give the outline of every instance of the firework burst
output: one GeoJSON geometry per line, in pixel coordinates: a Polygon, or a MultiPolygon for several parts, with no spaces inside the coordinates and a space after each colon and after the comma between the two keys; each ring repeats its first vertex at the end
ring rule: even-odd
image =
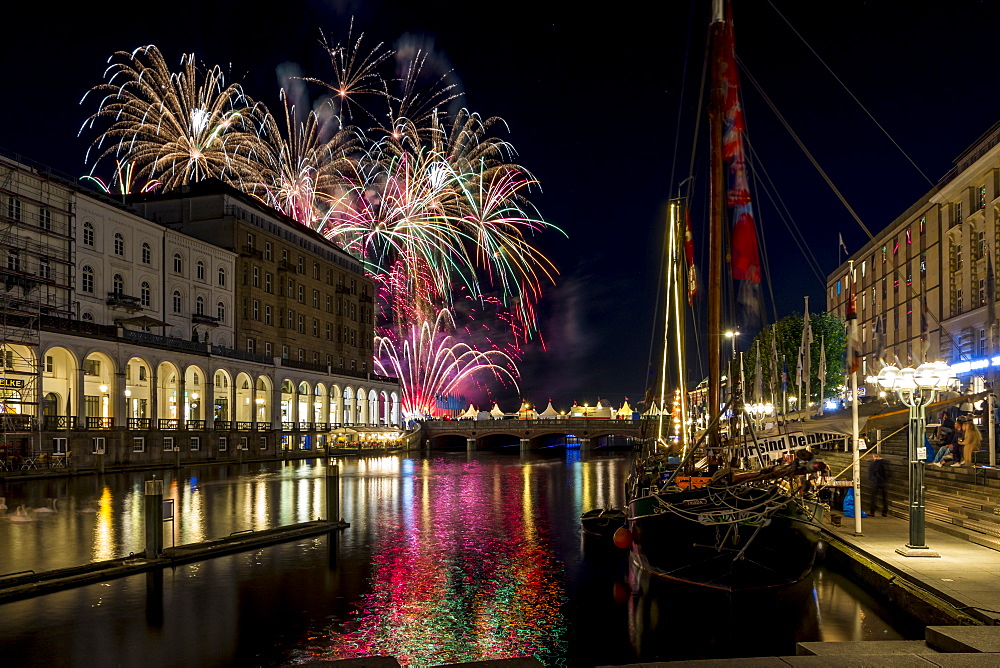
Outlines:
{"type": "Polygon", "coordinates": [[[410,325],[406,337],[398,340],[390,336],[378,336],[375,340],[377,373],[399,377],[402,388],[402,413],[410,420],[434,413],[435,396],[457,393],[463,383],[480,380],[486,375],[513,383],[517,387],[515,366],[510,357],[498,350],[480,351],[454,338],[455,324],[451,312],[443,308],[432,322],[426,320],[410,325]]]}
{"type": "Polygon", "coordinates": [[[243,92],[240,86],[227,83],[219,66],[200,72],[192,53],[182,56],[180,72],[172,73],[157,46],[150,45],[114,54],[105,73],[106,81],[89,91],[103,94],[98,109],[84,125],[92,127],[97,119],[110,119],[110,125],[97,139],[94,146],[99,152],[97,160],[110,156],[135,166],[137,179],[160,179],[166,190],[214,176],[235,185],[251,173],[250,157],[257,146],[260,110],[243,92]]]}

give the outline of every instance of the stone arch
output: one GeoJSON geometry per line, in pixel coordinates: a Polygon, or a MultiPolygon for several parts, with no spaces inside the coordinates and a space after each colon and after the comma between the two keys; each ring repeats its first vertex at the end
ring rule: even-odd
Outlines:
{"type": "Polygon", "coordinates": [[[125,369],[125,419],[144,419],[151,418],[153,391],[152,366],[143,358],[135,355],[127,361],[125,369]]]}
{"type": "Polygon", "coordinates": [[[237,374],[235,381],[235,404],[234,412],[236,421],[241,422],[253,422],[254,381],[251,376],[246,372],[241,372],[237,374]]]}
{"type": "Polygon", "coordinates": [[[311,384],[305,381],[300,381],[296,387],[297,421],[302,424],[309,423],[312,412],[310,404],[312,400],[311,384]]]}
{"type": "Polygon", "coordinates": [[[232,387],[234,382],[231,375],[227,369],[217,369],[214,374],[213,381],[213,403],[214,419],[217,421],[233,421],[233,408],[230,404],[232,387]]]}
{"type": "Polygon", "coordinates": [[[111,426],[110,420],[114,418],[115,403],[112,398],[122,389],[116,387],[115,376],[116,366],[113,360],[108,354],[96,351],[88,354],[84,359],[84,401],[83,410],[77,412],[87,418],[86,422],[91,422],[91,418],[99,418],[105,421],[103,426],[111,426]]]}
{"type": "Polygon", "coordinates": [[[346,386],[343,390],[343,400],[342,404],[343,408],[343,418],[341,422],[346,425],[355,424],[354,399],[354,391],[350,386],[346,386]]]}
{"type": "Polygon", "coordinates": [[[184,377],[185,381],[185,394],[183,404],[183,420],[204,420],[206,414],[205,407],[206,373],[200,366],[191,365],[186,368],[184,377]]]}
{"type": "Polygon", "coordinates": [[[174,363],[165,360],[157,366],[157,419],[180,419],[180,371],[174,363]]]}
{"type": "Polygon", "coordinates": [[[329,420],[331,424],[340,424],[343,419],[343,397],[342,390],[338,384],[334,384],[330,386],[329,399],[329,420]]]}
{"type": "Polygon", "coordinates": [[[266,424],[270,424],[272,420],[272,383],[269,377],[262,375],[257,378],[256,384],[255,413],[257,422],[266,424]]]}
{"type": "Polygon", "coordinates": [[[329,412],[325,409],[328,405],[325,386],[321,383],[317,383],[313,389],[313,398],[312,421],[315,423],[323,423],[328,422],[329,412]]]}
{"type": "Polygon", "coordinates": [[[280,401],[281,421],[286,423],[295,422],[295,408],[294,404],[295,398],[295,388],[291,380],[286,378],[282,380],[280,401]]]}
{"type": "Polygon", "coordinates": [[[391,423],[397,426],[401,424],[400,417],[400,407],[398,394],[395,391],[390,394],[390,407],[391,423]]]}
{"type": "Polygon", "coordinates": [[[68,349],[61,346],[54,346],[43,353],[42,359],[44,363],[42,378],[42,395],[54,394],[58,399],[58,403],[55,407],[55,415],[71,416],[82,413],[79,409],[81,398],[76,396],[79,362],[75,354],[68,349]]]}

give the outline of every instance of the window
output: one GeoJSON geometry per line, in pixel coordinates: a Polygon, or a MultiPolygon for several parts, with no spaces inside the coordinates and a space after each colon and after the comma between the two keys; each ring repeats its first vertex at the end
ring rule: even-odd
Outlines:
{"type": "Polygon", "coordinates": [[[125,253],[124,248],[124,236],[120,233],[115,233],[114,238],[114,254],[120,256],[124,256],[125,253]]]}
{"type": "Polygon", "coordinates": [[[228,447],[228,437],[220,436],[219,439],[219,444],[218,448],[220,452],[227,451],[228,447]]]}
{"type": "Polygon", "coordinates": [[[326,312],[331,313],[332,313],[332,298],[329,294],[326,297],[326,312]]]}
{"type": "Polygon", "coordinates": [[[60,455],[65,455],[67,452],[67,438],[63,437],[59,437],[57,438],[53,438],[53,454],[60,455]]]}
{"type": "Polygon", "coordinates": [[[54,373],[54,358],[51,356],[45,356],[45,373],[54,373]]]}
{"type": "Polygon", "coordinates": [[[7,261],[7,269],[14,271],[20,271],[20,261],[19,252],[16,250],[12,250],[8,252],[7,261]]]}
{"type": "Polygon", "coordinates": [[[149,243],[144,242],[141,247],[141,260],[143,264],[151,264],[151,248],[149,243]]]}
{"type": "Polygon", "coordinates": [[[987,253],[986,240],[984,231],[980,231],[978,234],[978,256],[981,258],[985,258],[987,253]]]}
{"type": "Polygon", "coordinates": [[[289,357],[289,349],[287,345],[283,345],[282,348],[282,359],[287,360],[289,357]]]}
{"type": "Polygon", "coordinates": [[[255,340],[249,338],[246,340],[247,348],[247,352],[252,354],[256,352],[255,340]]]}
{"type": "Polygon", "coordinates": [[[181,295],[179,291],[174,291],[172,297],[172,304],[174,313],[180,313],[182,309],[182,302],[181,295]]]}
{"type": "Polygon", "coordinates": [[[319,266],[317,263],[313,263],[313,279],[319,280],[319,266]]]}
{"type": "Polygon", "coordinates": [[[959,288],[956,292],[956,315],[964,312],[964,308],[963,290],[959,288]]]}
{"type": "Polygon", "coordinates": [[[226,282],[226,271],[224,267],[220,267],[218,273],[218,285],[225,288],[226,282]]]}
{"type": "Polygon", "coordinates": [[[319,293],[317,290],[313,290],[313,295],[312,304],[314,308],[319,308],[319,293]]]}
{"type": "Polygon", "coordinates": [[[248,437],[244,436],[240,436],[239,446],[240,450],[244,450],[244,451],[248,450],[248,437]]]}
{"type": "Polygon", "coordinates": [[[145,437],[133,437],[132,442],[132,451],[135,453],[141,453],[145,451],[145,437]]]}
{"type": "Polygon", "coordinates": [[[205,280],[205,266],[203,261],[199,260],[196,265],[196,276],[198,280],[205,280]]]}
{"type": "Polygon", "coordinates": [[[267,325],[272,325],[272,307],[269,305],[265,305],[264,309],[265,323],[267,325]]]}
{"type": "Polygon", "coordinates": [[[94,269],[88,265],[83,267],[82,272],[81,291],[85,293],[94,294],[94,269]]]}
{"type": "Polygon", "coordinates": [[[978,208],[981,210],[986,208],[987,196],[987,192],[985,184],[980,186],[979,187],[979,193],[978,208]]]}
{"type": "Polygon", "coordinates": [[[294,311],[290,309],[288,311],[287,325],[287,329],[294,329],[294,311]]]}
{"type": "Polygon", "coordinates": [[[113,278],[113,291],[116,295],[120,295],[124,294],[124,280],[121,274],[115,274],[113,278]]]}
{"type": "Polygon", "coordinates": [[[983,358],[986,354],[987,337],[985,329],[979,329],[979,337],[978,356],[983,358]]]}
{"type": "Polygon", "coordinates": [[[255,235],[248,233],[247,236],[247,247],[249,251],[253,252],[255,244],[255,235]]]}
{"type": "Polygon", "coordinates": [[[268,449],[268,440],[266,436],[259,436],[259,447],[262,451],[268,449]]]}
{"type": "Polygon", "coordinates": [[[260,321],[260,316],[259,301],[255,299],[252,302],[252,319],[256,321],[260,321]]]}
{"type": "Polygon", "coordinates": [[[351,279],[350,284],[350,294],[354,295],[357,294],[356,283],[356,279],[351,279]]]}
{"type": "Polygon", "coordinates": [[[332,340],[332,326],[330,323],[326,323],[325,330],[325,336],[328,341],[332,340]]]}
{"type": "Polygon", "coordinates": [[[300,285],[298,287],[298,294],[297,298],[299,303],[305,303],[305,291],[304,286],[300,285]]]}
{"type": "Polygon", "coordinates": [[[83,236],[83,245],[94,247],[94,240],[95,236],[94,231],[94,225],[88,221],[84,223],[83,236]]]}
{"type": "Polygon", "coordinates": [[[174,437],[163,437],[163,451],[167,452],[171,452],[175,451],[175,441],[174,437]]]}
{"type": "Polygon", "coordinates": [[[297,330],[300,334],[305,332],[305,325],[304,316],[300,314],[298,317],[297,323],[298,325],[297,330]]]}
{"type": "Polygon", "coordinates": [[[319,336],[319,320],[314,318],[312,321],[312,334],[315,338],[319,336]]]}
{"type": "Polygon", "coordinates": [[[196,314],[200,315],[204,315],[204,308],[205,304],[203,296],[198,296],[196,300],[196,314]]]}
{"type": "Polygon", "coordinates": [[[252,269],[252,286],[256,288],[260,288],[260,273],[258,267],[254,266],[252,269]]]}
{"type": "Polygon", "coordinates": [[[151,307],[151,288],[149,283],[144,281],[141,285],[140,290],[140,302],[143,307],[151,307]]]}
{"type": "Polygon", "coordinates": [[[313,364],[319,365],[319,353],[317,352],[313,352],[312,359],[313,364]]]}
{"type": "Polygon", "coordinates": [[[304,259],[302,256],[298,256],[297,267],[297,272],[300,274],[304,274],[304,259]]]}
{"type": "Polygon", "coordinates": [[[13,196],[9,196],[8,199],[7,213],[8,217],[20,222],[22,218],[21,201],[13,196]]]}
{"type": "Polygon", "coordinates": [[[190,451],[195,452],[200,451],[200,437],[191,437],[190,442],[190,451]]]}
{"type": "Polygon", "coordinates": [[[271,261],[272,257],[272,246],[271,242],[265,242],[264,256],[264,260],[271,261]]]}
{"type": "Polygon", "coordinates": [[[299,348],[301,349],[298,349],[298,361],[300,362],[304,362],[305,360],[305,353],[304,349],[299,348]]]}
{"type": "Polygon", "coordinates": [[[960,201],[955,203],[954,208],[954,225],[962,224],[963,220],[962,203],[960,201]]]}
{"type": "Polygon", "coordinates": [[[40,208],[38,216],[39,224],[40,227],[45,230],[52,230],[51,215],[51,211],[46,208],[40,208]]]}
{"type": "Polygon", "coordinates": [[[182,273],[183,265],[182,257],[180,253],[175,253],[173,257],[173,271],[176,273],[182,273]]]}
{"type": "Polygon", "coordinates": [[[39,269],[38,274],[40,278],[47,279],[51,279],[51,267],[50,263],[48,259],[41,259],[39,262],[39,269]]]}
{"type": "Polygon", "coordinates": [[[225,313],[226,311],[224,303],[220,301],[217,305],[217,317],[220,323],[220,324],[225,322],[225,313]]]}
{"type": "Polygon", "coordinates": [[[269,357],[273,357],[273,346],[271,342],[265,342],[265,355],[269,357]]]}
{"type": "Polygon", "coordinates": [[[106,450],[106,444],[105,437],[96,437],[92,439],[92,454],[105,454],[106,450]]]}
{"type": "Polygon", "coordinates": [[[273,293],[272,279],[272,275],[269,273],[265,273],[265,291],[269,293],[273,293]]]}
{"type": "Polygon", "coordinates": [[[84,312],[81,316],[81,320],[88,322],[92,322],[94,321],[94,317],[92,313],[88,312],[84,312]]]}

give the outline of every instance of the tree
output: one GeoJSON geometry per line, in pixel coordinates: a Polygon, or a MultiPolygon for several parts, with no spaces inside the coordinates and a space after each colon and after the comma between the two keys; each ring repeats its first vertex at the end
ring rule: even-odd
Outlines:
{"type": "MultiPolygon", "coordinates": [[[[756,351],[760,350],[761,362],[760,367],[763,391],[766,396],[771,394],[772,388],[775,393],[774,402],[780,401],[782,367],[787,368],[789,387],[794,388],[795,374],[803,327],[803,317],[799,314],[792,314],[778,321],[775,326],[763,329],[754,339],[749,349],[743,356],[745,368],[744,375],[748,388],[752,388],[754,377],[758,368],[756,351]],[[771,353],[772,339],[776,331],[777,374],[776,382],[772,385],[771,353]]],[[[826,313],[810,313],[810,321],[813,333],[813,342],[811,346],[811,376],[810,387],[813,401],[837,395],[836,388],[845,382],[844,359],[847,339],[845,321],[837,315],[826,313]],[[826,346],[826,373],[823,385],[824,396],[820,398],[819,366],[821,342],[826,346]]],[[[748,401],[757,399],[750,396],[747,390],[748,401]]]]}

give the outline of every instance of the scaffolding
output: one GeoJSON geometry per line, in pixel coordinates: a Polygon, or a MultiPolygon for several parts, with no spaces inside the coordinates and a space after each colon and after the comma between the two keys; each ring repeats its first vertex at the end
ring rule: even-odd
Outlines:
{"type": "Polygon", "coordinates": [[[0,464],[5,468],[37,467],[39,458],[51,454],[60,454],[52,443],[42,443],[43,417],[41,335],[44,318],[69,317],[73,275],[72,246],[72,191],[58,179],[47,175],[43,170],[0,156],[0,464]]]}

